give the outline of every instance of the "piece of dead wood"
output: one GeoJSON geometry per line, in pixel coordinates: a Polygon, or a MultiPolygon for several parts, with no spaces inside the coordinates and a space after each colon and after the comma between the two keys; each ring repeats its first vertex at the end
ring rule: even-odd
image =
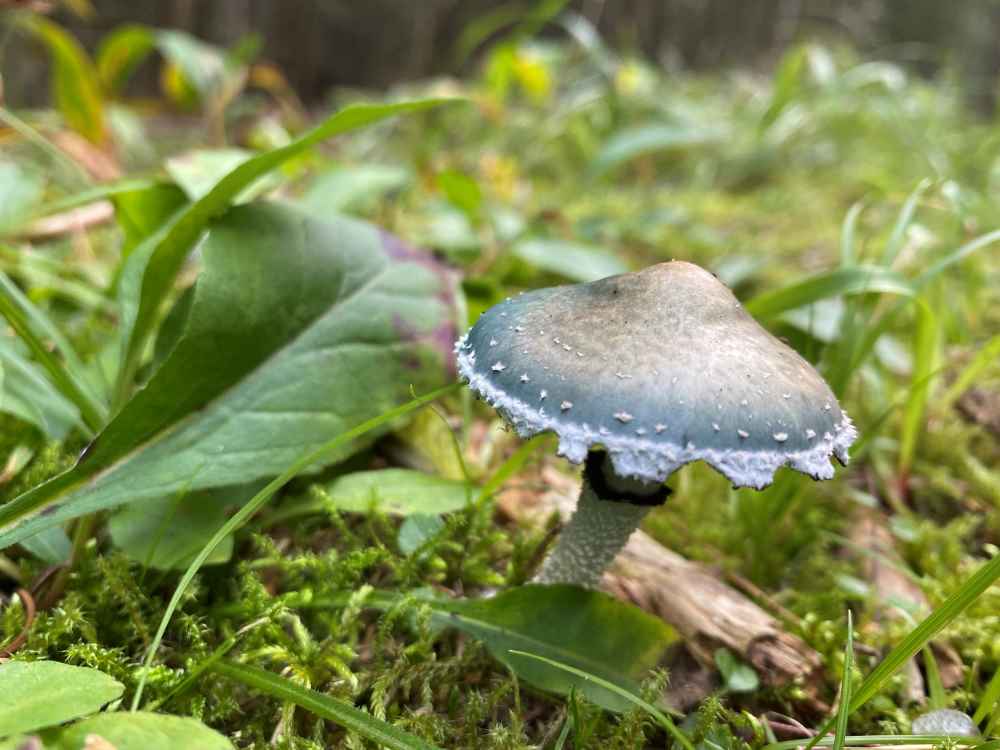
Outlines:
{"type": "MultiPolygon", "coordinates": [[[[897,550],[886,516],[873,508],[859,507],[855,514],[849,537],[856,547],[867,552],[862,557],[862,576],[870,585],[877,598],[877,604],[871,627],[878,629],[884,622],[904,619],[907,613],[925,613],[930,611],[930,605],[920,586],[906,571],[905,564],[897,550]]],[[[937,660],[942,682],[945,688],[954,687],[962,681],[962,662],[954,649],[944,643],[933,643],[932,647],[937,660]]],[[[905,693],[908,700],[922,705],[926,700],[926,687],[923,676],[915,659],[911,659],[905,667],[906,685],[905,693]]]]}
{"type": "MultiPolygon", "coordinates": [[[[803,640],[784,630],[779,621],[743,594],[725,583],[707,567],[690,561],[663,546],[641,531],[636,531],[602,580],[602,588],[619,598],[631,602],[666,621],[683,637],[690,652],[701,663],[714,669],[714,652],[722,646],[739,655],[756,669],[764,684],[777,687],[795,683],[801,685],[812,708],[820,712],[828,708],[818,697],[821,681],[821,658],[803,640]]],[[[566,522],[575,508],[579,482],[550,466],[542,467],[541,478],[547,489],[544,493],[508,491],[500,494],[497,501],[502,512],[515,521],[541,526],[554,511],[566,522]]]]}
{"type": "Polygon", "coordinates": [[[102,200],[93,203],[41,218],[34,221],[24,228],[19,234],[26,239],[37,240],[50,239],[72,233],[83,232],[92,227],[110,221],[114,216],[114,207],[110,201],[102,200]]]}

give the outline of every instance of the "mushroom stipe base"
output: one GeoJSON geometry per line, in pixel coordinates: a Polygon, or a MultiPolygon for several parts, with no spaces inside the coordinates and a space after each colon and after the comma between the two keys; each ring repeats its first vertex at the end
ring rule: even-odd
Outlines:
{"type": "Polygon", "coordinates": [[[554,549],[546,559],[534,580],[539,583],[567,583],[596,589],[604,572],[653,507],[664,503],[671,491],[663,483],[643,483],[623,478],[614,474],[612,464],[604,452],[590,451],[586,460],[580,498],[575,513],[561,533],[554,549]]]}

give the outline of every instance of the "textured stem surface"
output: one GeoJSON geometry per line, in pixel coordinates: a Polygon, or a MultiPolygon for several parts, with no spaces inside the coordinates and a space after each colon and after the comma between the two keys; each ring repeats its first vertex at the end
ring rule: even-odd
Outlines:
{"type": "Polygon", "coordinates": [[[596,589],[604,572],[652,507],[599,498],[585,476],[576,511],[561,533],[555,548],[546,559],[534,580],[539,583],[568,583],[596,589]]]}

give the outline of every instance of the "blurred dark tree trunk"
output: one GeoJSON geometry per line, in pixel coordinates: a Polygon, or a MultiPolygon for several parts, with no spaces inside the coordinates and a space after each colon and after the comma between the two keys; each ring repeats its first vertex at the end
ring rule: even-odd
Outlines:
{"type": "MultiPolygon", "coordinates": [[[[663,64],[697,68],[768,66],[789,43],[810,34],[850,42],[863,51],[905,63],[928,75],[947,62],[953,62],[969,75],[970,92],[979,109],[992,110],[1000,59],[1000,47],[995,42],[1000,30],[1000,4],[995,0],[948,3],[935,0],[603,0],[572,0],[570,6],[593,22],[612,46],[637,50],[663,64]]],[[[382,86],[452,70],[454,44],[466,24],[510,0],[202,0],[93,0],[99,16],[89,23],[61,17],[90,46],[111,29],[127,21],[183,29],[218,44],[231,45],[252,33],[262,40],[262,56],[278,64],[304,98],[313,101],[335,86],[382,86]]],[[[39,58],[19,43],[7,51],[5,77],[13,104],[38,103],[46,94],[37,71],[39,58]]]]}

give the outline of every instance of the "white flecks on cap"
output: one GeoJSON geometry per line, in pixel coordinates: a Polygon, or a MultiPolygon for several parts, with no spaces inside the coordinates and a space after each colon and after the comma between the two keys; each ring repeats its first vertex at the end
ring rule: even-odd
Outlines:
{"type": "MultiPolygon", "coordinates": [[[[831,479],[835,473],[829,459],[832,453],[845,465],[849,459],[848,449],[858,433],[845,413],[833,433],[827,432],[808,449],[795,451],[722,449],[696,446],[689,442],[684,446],[653,436],[614,436],[611,457],[616,473],[647,482],[661,482],[685,464],[701,460],[713,466],[735,486],[761,489],[771,484],[776,471],[783,466],[789,466],[816,479],[831,479]]],[[[526,438],[545,431],[555,432],[559,439],[558,454],[575,463],[582,463],[597,437],[590,425],[571,422],[558,415],[548,415],[508,394],[475,369],[468,353],[458,349],[458,364],[461,375],[480,396],[492,404],[510,421],[515,423],[519,434],[526,438]]],[[[667,430],[662,422],[654,428],[658,434],[667,430]]],[[[600,436],[609,437],[609,431],[602,426],[600,436]]],[[[750,437],[748,432],[739,430],[740,437],[750,437]]]]}

